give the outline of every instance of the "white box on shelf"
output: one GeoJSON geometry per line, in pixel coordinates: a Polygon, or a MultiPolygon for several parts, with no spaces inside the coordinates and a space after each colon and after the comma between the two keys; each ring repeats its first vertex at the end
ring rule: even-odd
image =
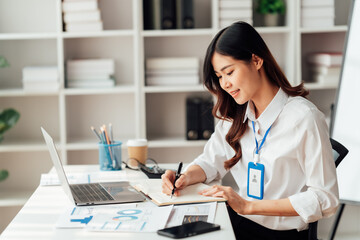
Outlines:
{"type": "Polygon", "coordinates": [[[198,85],[199,83],[199,76],[197,75],[191,76],[183,76],[179,75],[181,76],[169,76],[147,77],[146,80],[146,84],[149,86],[163,86],[190,85],[198,85]]]}
{"type": "Polygon", "coordinates": [[[59,90],[59,82],[47,81],[23,81],[23,87],[24,91],[30,91],[47,92],[55,92],[59,90]]]}
{"type": "Polygon", "coordinates": [[[301,6],[308,7],[319,7],[334,6],[334,0],[315,0],[317,1],[311,0],[302,0],[301,2],[301,6]]]}
{"type": "Polygon", "coordinates": [[[94,31],[102,31],[103,29],[103,22],[101,21],[96,21],[92,22],[75,22],[67,23],[65,26],[65,30],[68,32],[75,32],[94,31]]]}
{"type": "Polygon", "coordinates": [[[328,18],[322,17],[312,17],[310,18],[306,18],[301,20],[303,29],[304,28],[319,28],[323,27],[324,28],[328,27],[332,27],[336,24],[334,22],[335,18],[333,17],[326,17],[328,18]]]}
{"type": "Polygon", "coordinates": [[[41,80],[52,81],[58,81],[59,77],[59,74],[57,66],[27,66],[22,69],[23,79],[23,80],[30,81],[37,81],[41,80]]]}
{"type": "Polygon", "coordinates": [[[193,68],[198,69],[199,67],[199,59],[196,57],[163,57],[158,58],[147,58],[146,61],[146,69],[186,69],[193,68]]]}
{"type": "Polygon", "coordinates": [[[241,18],[252,18],[253,14],[252,13],[252,9],[248,8],[250,9],[220,9],[219,14],[220,19],[225,18],[234,18],[232,19],[241,18]]]}
{"type": "Polygon", "coordinates": [[[335,12],[334,7],[302,7],[301,10],[301,15],[302,19],[310,18],[314,17],[319,18],[323,17],[326,18],[335,17],[335,12]]]}
{"type": "Polygon", "coordinates": [[[92,80],[88,81],[84,80],[73,80],[67,81],[67,87],[70,88],[110,88],[115,86],[115,83],[113,79],[104,79],[100,80],[92,80]]]}
{"type": "Polygon", "coordinates": [[[73,12],[65,12],[64,15],[64,22],[66,23],[85,22],[101,21],[101,15],[99,10],[98,9],[96,10],[89,11],[73,12]]]}
{"type": "Polygon", "coordinates": [[[252,0],[240,0],[242,1],[236,0],[220,0],[219,3],[219,8],[221,9],[228,8],[232,9],[233,8],[248,8],[252,9],[252,0]]]}
{"type": "Polygon", "coordinates": [[[82,11],[86,11],[97,10],[98,8],[98,1],[96,0],[85,0],[81,1],[66,1],[62,2],[62,8],[63,12],[71,12],[82,11]]]}
{"type": "Polygon", "coordinates": [[[342,53],[338,52],[320,52],[316,53],[311,53],[306,56],[306,59],[309,64],[320,65],[329,67],[332,66],[341,66],[343,57],[342,53]]]}

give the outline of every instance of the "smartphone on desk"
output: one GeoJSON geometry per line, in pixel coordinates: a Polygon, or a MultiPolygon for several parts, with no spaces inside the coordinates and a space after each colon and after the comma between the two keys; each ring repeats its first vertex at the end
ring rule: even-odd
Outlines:
{"type": "Polygon", "coordinates": [[[220,225],[206,222],[202,221],[196,221],[198,222],[187,223],[177,226],[161,229],[156,232],[160,235],[165,236],[173,238],[183,238],[192,236],[213,231],[220,230],[220,225]]]}

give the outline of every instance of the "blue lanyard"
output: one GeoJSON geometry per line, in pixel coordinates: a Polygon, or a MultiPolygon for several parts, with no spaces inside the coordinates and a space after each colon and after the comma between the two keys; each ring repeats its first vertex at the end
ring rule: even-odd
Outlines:
{"type": "Polygon", "coordinates": [[[272,126],[272,125],[268,128],[261,143],[260,142],[260,146],[259,147],[258,142],[256,138],[256,134],[255,130],[254,121],[252,121],[253,130],[255,139],[256,146],[256,150],[255,153],[258,154],[265,141],[268,134],[272,126]]]}

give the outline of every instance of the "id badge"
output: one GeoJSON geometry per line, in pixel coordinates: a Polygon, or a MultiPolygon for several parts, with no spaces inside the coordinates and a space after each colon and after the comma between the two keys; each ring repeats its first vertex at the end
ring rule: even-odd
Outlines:
{"type": "Polygon", "coordinates": [[[261,200],[263,199],[264,178],[264,174],[265,168],[263,164],[259,163],[255,164],[254,162],[249,162],[248,167],[247,191],[247,196],[261,200]]]}

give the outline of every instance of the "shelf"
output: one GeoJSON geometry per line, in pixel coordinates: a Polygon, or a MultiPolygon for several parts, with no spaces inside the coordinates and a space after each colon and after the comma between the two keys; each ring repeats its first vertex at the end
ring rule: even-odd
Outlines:
{"type": "Polygon", "coordinates": [[[195,86],[148,86],[144,87],[144,91],[147,93],[158,93],[175,92],[202,92],[206,91],[205,87],[202,85],[197,85],[195,86]]]}
{"type": "Polygon", "coordinates": [[[157,137],[150,139],[148,142],[148,147],[151,148],[158,148],[183,147],[202,147],[206,145],[207,140],[194,140],[192,141],[184,139],[186,138],[176,137],[168,137],[170,138],[163,137],[155,138],[157,137]]]}
{"type": "Polygon", "coordinates": [[[56,96],[58,95],[58,91],[49,92],[41,91],[30,91],[22,89],[1,89],[0,92],[0,97],[12,97],[31,96],[56,96]]]}
{"type": "Polygon", "coordinates": [[[300,32],[305,34],[308,33],[322,33],[341,32],[346,32],[348,28],[346,25],[342,26],[327,27],[323,28],[302,28],[301,27],[300,32]]]}
{"type": "Polygon", "coordinates": [[[32,195],[33,191],[15,191],[1,190],[0,195],[0,207],[6,207],[19,206],[23,206],[30,197],[32,195]]]}
{"type": "Polygon", "coordinates": [[[80,88],[68,88],[61,90],[63,91],[65,95],[94,95],[109,94],[128,93],[135,93],[135,87],[131,85],[119,85],[112,88],[90,88],[86,89],[80,88]]]}
{"type": "Polygon", "coordinates": [[[109,37],[134,36],[134,31],[132,30],[103,30],[105,31],[93,32],[64,32],[60,35],[64,38],[83,38],[102,37],[109,37]]]}
{"type": "MultiPolygon", "coordinates": [[[[7,140],[5,139],[0,145],[0,152],[6,153],[7,152],[15,152],[13,153],[22,152],[29,152],[44,151],[48,151],[44,141],[39,140],[17,141],[11,140],[7,140]]],[[[61,145],[57,142],[55,142],[56,145],[59,151],[61,148],[57,146],[61,145]]]]}
{"type": "Polygon", "coordinates": [[[49,33],[0,33],[0,40],[25,40],[42,39],[56,39],[58,36],[59,35],[55,32],[51,32],[49,33]]]}
{"type": "Polygon", "coordinates": [[[329,89],[336,89],[338,86],[338,84],[332,84],[316,83],[306,83],[304,84],[305,88],[306,88],[310,90],[314,90],[329,89]]]}
{"type": "Polygon", "coordinates": [[[142,31],[141,35],[145,37],[158,37],[177,36],[210,36],[214,35],[214,33],[213,29],[187,29],[185,30],[146,30],[142,31]]]}

